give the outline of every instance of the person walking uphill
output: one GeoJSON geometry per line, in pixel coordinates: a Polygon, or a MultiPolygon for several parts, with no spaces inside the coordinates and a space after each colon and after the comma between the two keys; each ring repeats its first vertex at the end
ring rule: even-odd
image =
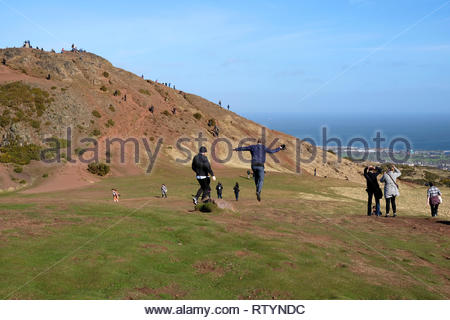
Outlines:
{"type": "Polygon", "coordinates": [[[235,186],[233,188],[235,194],[235,198],[237,202],[239,198],[239,193],[240,191],[238,182],[236,182],[235,186]]]}
{"type": "Polygon", "coordinates": [[[199,150],[199,152],[194,158],[192,162],[192,170],[196,173],[196,177],[200,187],[197,192],[193,199],[193,203],[196,205],[198,204],[198,200],[201,195],[201,200],[204,201],[210,199],[210,191],[211,193],[210,184],[210,179],[209,174],[215,182],[216,178],[211,168],[210,162],[206,156],[207,151],[206,147],[202,146],[199,150]]]}
{"type": "Polygon", "coordinates": [[[399,189],[397,182],[397,178],[401,176],[400,170],[394,166],[390,166],[388,171],[383,175],[380,181],[385,183],[384,190],[385,197],[386,201],[386,217],[389,217],[390,209],[392,203],[393,217],[396,217],[396,197],[400,196],[399,189]]]}
{"type": "Polygon", "coordinates": [[[431,213],[432,217],[436,217],[438,214],[438,208],[442,201],[442,194],[440,190],[431,182],[429,184],[429,188],[427,192],[427,203],[430,207],[431,209],[431,213]]]}
{"type": "Polygon", "coordinates": [[[368,216],[371,216],[372,212],[372,199],[374,196],[376,205],[375,206],[375,216],[381,216],[380,207],[380,199],[384,196],[379,185],[377,178],[381,173],[382,169],[378,167],[369,166],[364,169],[364,176],[366,180],[367,184],[367,188],[366,190],[368,194],[367,213],[368,216]]]}
{"type": "Polygon", "coordinates": [[[253,174],[256,187],[256,192],[257,200],[261,202],[261,193],[263,185],[264,179],[264,166],[266,158],[266,153],[275,153],[286,149],[286,146],[283,144],[277,148],[272,150],[263,145],[261,139],[258,139],[257,144],[244,147],[235,148],[233,151],[250,151],[252,159],[251,162],[251,169],[253,170],[253,174]]]}
{"type": "Polygon", "coordinates": [[[222,186],[221,182],[219,182],[216,187],[217,195],[218,199],[222,199],[223,186],[222,186]]]}

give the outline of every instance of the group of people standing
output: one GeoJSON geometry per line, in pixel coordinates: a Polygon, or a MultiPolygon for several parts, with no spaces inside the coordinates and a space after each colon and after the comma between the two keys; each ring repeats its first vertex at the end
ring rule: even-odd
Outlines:
{"type": "MultiPolygon", "coordinates": [[[[219,199],[223,199],[223,186],[221,182],[218,182],[217,186],[216,184],[217,198],[219,199]]],[[[235,200],[238,201],[239,199],[239,195],[240,189],[239,184],[240,183],[236,182],[234,188],[233,186],[233,190],[235,195],[235,200]]]]}
{"type": "MultiPolygon", "coordinates": [[[[378,216],[382,216],[380,205],[380,201],[383,197],[383,192],[380,187],[378,181],[378,176],[383,173],[381,167],[368,166],[364,170],[364,176],[367,182],[368,203],[367,208],[367,213],[370,217],[372,215],[378,216]],[[372,206],[373,197],[375,200],[375,205],[373,208],[372,206]]],[[[393,218],[397,216],[396,198],[400,195],[397,179],[401,176],[400,170],[394,166],[390,166],[386,172],[385,172],[379,182],[385,183],[384,188],[384,195],[386,202],[386,217],[389,217],[392,205],[393,218]]]]}
{"type": "MultiPolygon", "coordinates": [[[[378,181],[378,176],[382,174],[382,170],[381,167],[368,166],[364,170],[364,176],[367,182],[367,190],[368,195],[367,212],[368,216],[374,215],[377,216],[381,216],[380,201],[383,197],[383,192],[380,187],[378,181]],[[373,198],[375,201],[375,206],[372,206],[373,198]]],[[[381,177],[380,182],[384,184],[384,196],[386,203],[386,212],[385,217],[389,217],[392,206],[392,216],[397,217],[397,206],[396,199],[400,194],[397,180],[401,175],[401,171],[392,164],[385,173],[381,177]]],[[[441,191],[430,182],[428,184],[429,188],[427,192],[427,205],[429,205],[431,209],[431,213],[432,217],[437,216],[439,204],[442,203],[441,191]]]]}

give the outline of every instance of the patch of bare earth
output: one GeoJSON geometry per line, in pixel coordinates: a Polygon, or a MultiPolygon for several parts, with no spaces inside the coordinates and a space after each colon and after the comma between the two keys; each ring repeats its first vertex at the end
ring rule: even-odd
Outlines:
{"type": "Polygon", "coordinates": [[[225,268],[219,266],[216,262],[212,261],[202,261],[195,263],[193,266],[197,272],[197,273],[202,274],[211,274],[216,277],[222,277],[226,272],[225,268]]]}
{"type": "Polygon", "coordinates": [[[173,299],[181,299],[186,296],[187,292],[180,288],[178,284],[173,283],[164,287],[154,288],[150,288],[146,287],[136,288],[136,290],[126,298],[132,300],[137,299],[141,299],[148,296],[153,296],[159,298],[162,296],[169,296],[173,299]]]}
{"type": "Polygon", "coordinates": [[[146,243],[146,244],[141,245],[141,248],[147,249],[146,252],[148,252],[151,254],[161,253],[164,252],[168,251],[168,248],[164,246],[157,244],[150,243],[146,243]]]}
{"type": "Polygon", "coordinates": [[[250,290],[246,293],[238,297],[239,300],[265,300],[269,299],[276,300],[288,300],[292,299],[292,297],[289,293],[280,291],[271,291],[271,290],[256,288],[258,289],[252,289],[250,290]]]}

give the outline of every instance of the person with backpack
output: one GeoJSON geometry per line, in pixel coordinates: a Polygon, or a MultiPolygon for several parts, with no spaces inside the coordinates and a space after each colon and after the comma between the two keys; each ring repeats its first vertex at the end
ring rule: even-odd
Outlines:
{"type": "Polygon", "coordinates": [[[266,159],[266,153],[275,153],[286,149],[286,146],[283,144],[277,148],[272,150],[263,145],[261,139],[258,139],[257,144],[244,147],[239,147],[232,150],[235,151],[250,151],[252,159],[251,162],[251,170],[252,168],[255,183],[257,200],[261,202],[261,193],[263,185],[265,172],[264,170],[264,166],[266,159]]]}
{"type": "Polygon", "coordinates": [[[164,184],[162,184],[161,189],[162,196],[160,197],[165,198],[167,198],[167,194],[168,190],[166,185],[164,184]]]}
{"type": "Polygon", "coordinates": [[[368,193],[367,213],[368,217],[372,215],[372,199],[375,198],[375,216],[381,216],[380,207],[380,199],[384,196],[378,182],[377,177],[381,174],[382,170],[380,167],[369,166],[364,169],[364,176],[366,180],[367,184],[366,192],[368,193]]]}
{"type": "Polygon", "coordinates": [[[233,189],[235,194],[235,198],[237,202],[239,198],[239,193],[240,191],[238,182],[237,181],[233,189]]]}
{"type": "Polygon", "coordinates": [[[429,205],[431,209],[431,216],[435,218],[438,214],[438,208],[439,206],[442,202],[442,194],[440,190],[431,182],[429,182],[429,188],[427,192],[427,205],[429,205]]]}
{"type": "Polygon", "coordinates": [[[223,187],[221,183],[222,182],[219,182],[216,187],[217,195],[218,199],[222,199],[222,195],[223,187]]]}
{"type": "Polygon", "coordinates": [[[209,161],[206,155],[207,151],[206,147],[200,147],[199,152],[194,158],[192,162],[192,169],[196,174],[196,178],[200,186],[196,194],[193,198],[194,205],[198,205],[198,200],[201,196],[201,201],[206,201],[210,199],[210,179],[209,174],[215,182],[216,178],[213,172],[209,161]]]}
{"type": "Polygon", "coordinates": [[[385,172],[380,181],[385,183],[384,189],[384,193],[386,202],[386,213],[385,217],[389,217],[390,208],[392,204],[393,217],[397,217],[396,212],[397,211],[396,204],[396,198],[400,195],[398,186],[397,182],[397,178],[401,176],[401,171],[393,165],[385,172]]]}

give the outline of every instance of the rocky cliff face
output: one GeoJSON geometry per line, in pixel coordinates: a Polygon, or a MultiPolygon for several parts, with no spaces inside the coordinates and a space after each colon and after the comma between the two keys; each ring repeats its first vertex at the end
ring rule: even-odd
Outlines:
{"type": "MultiPolygon", "coordinates": [[[[55,53],[26,48],[0,49],[0,61],[4,62],[0,67],[0,125],[1,143],[5,144],[8,140],[17,139],[22,143],[41,145],[44,138],[53,137],[65,139],[68,126],[72,129],[73,139],[72,148],[86,148],[89,144],[78,142],[84,137],[94,137],[98,139],[101,160],[105,159],[103,142],[108,138],[117,137],[122,138],[137,137],[146,139],[153,146],[159,138],[163,138],[162,155],[175,163],[176,158],[185,158],[187,154],[175,145],[181,136],[192,140],[183,142],[183,146],[195,154],[198,148],[198,142],[194,140],[200,132],[207,141],[202,143],[209,147],[217,137],[213,130],[216,125],[219,129],[219,138],[225,138],[229,143],[221,141],[214,146],[216,157],[223,160],[229,156],[230,146],[236,147],[243,138],[260,138],[263,127],[200,97],[149,80],[145,80],[129,72],[115,67],[104,59],[91,53],[77,52],[55,53]]],[[[278,138],[280,143],[287,143],[288,150],[278,155],[280,163],[269,161],[267,165],[268,170],[295,172],[299,152],[303,160],[309,157],[314,150],[309,144],[303,143],[297,148],[295,138],[285,134],[266,129],[266,137],[268,142],[278,138]]],[[[322,163],[322,151],[318,150],[316,158],[310,163],[302,165],[303,173],[311,173],[317,167],[321,176],[344,178],[359,180],[360,176],[356,165],[345,160],[340,164],[334,155],[327,153],[327,161],[322,163]]],[[[247,168],[248,164],[241,161],[235,152],[225,164],[218,162],[217,166],[230,166],[247,168]]],[[[112,150],[112,158],[118,157],[118,148],[112,150]]]]}

